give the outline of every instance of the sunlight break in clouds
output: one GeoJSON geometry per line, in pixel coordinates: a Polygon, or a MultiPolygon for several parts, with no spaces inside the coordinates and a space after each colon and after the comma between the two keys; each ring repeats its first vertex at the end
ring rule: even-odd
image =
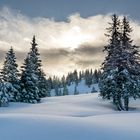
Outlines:
{"type": "MultiPolygon", "coordinates": [[[[40,51],[42,55],[43,64],[45,71],[49,74],[54,74],[61,75],[75,69],[75,68],[80,69],[88,68],[88,67],[92,68],[99,67],[101,63],[104,58],[102,51],[103,46],[107,44],[107,40],[104,34],[106,31],[106,27],[108,27],[108,23],[110,20],[110,14],[106,15],[98,15],[85,18],[81,17],[78,13],[68,17],[67,21],[63,21],[59,22],[52,19],[44,18],[42,17],[30,18],[22,14],[18,11],[13,10],[6,7],[0,10],[0,51],[7,51],[12,45],[15,49],[20,65],[23,61],[24,56],[25,57],[27,52],[29,51],[30,45],[31,40],[33,35],[36,35],[40,51]]],[[[133,28],[132,38],[134,39],[134,43],[140,46],[140,35],[139,37],[140,30],[140,26],[138,21],[131,20],[131,24],[133,28]]],[[[1,54],[0,58],[3,58],[4,54],[1,54]]]]}
{"type": "Polygon", "coordinates": [[[32,18],[27,17],[14,10],[9,9],[6,7],[1,10],[0,15],[0,28],[1,26],[0,39],[1,37],[0,47],[4,45],[7,50],[8,45],[10,44],[14,46],[17,51],[26,51],[27,47],[28,47],[32,37],[35,34],[37,37],[39,46],[44,49],[57,48],[71,48],[73,49],[84,43],[90,43],[94,46],[99,46],[104,45],[105,40],[104,33],[105,28],[107,25],[107,21],[109,20],[108,16],[99,15],[87,18],[81,18],[79,14],[75,14],[69,17],[67,21],[65,22],[57,22],[51,19],[43,18],[40,17],[32,18]]]}

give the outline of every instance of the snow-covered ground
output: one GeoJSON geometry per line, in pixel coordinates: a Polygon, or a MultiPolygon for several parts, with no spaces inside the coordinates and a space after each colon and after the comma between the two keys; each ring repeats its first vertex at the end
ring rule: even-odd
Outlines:
{"type": "Polygon", "coordinates": [[[104,101],[99,97],[97,93],[92,94],[83,94],[74,96],[72,95],[67,96],[55,97],[44,98],[41,103],[37,104],[15,103],[10,103],[9,107],[0,108],[0,140],[140,140],[140,101],[132,101],[131,105],[130,103],[131,109],[129,112],[123,112],[115,111],[110,102],[104,101]]]}

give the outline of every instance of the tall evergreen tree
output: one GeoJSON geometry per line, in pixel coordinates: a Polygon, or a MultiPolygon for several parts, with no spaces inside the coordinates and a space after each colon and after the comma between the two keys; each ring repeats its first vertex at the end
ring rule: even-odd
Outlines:
{"type": "Polygon", "coordinates": [[[34,35],[31,45],[32,45],[30,52],[28,54],[27,58],[25,59],[24,66],[22,66],[21,84],[22,88],[22,95],[23,93],[22,100],[23,102],[36,103],[40,101],[39,94],[40,93],[39,86],[39,80],[40,80],[39,78],[41,70],[41,59],[40,61],[39,56],[40,54],[38,52],[36,40],[34,35]]]}
{"type": "Polygon", "coordinates": [[[131,29],[129,22],[125,16],[124,17],[122,21],[122,30],[121,39],[122,53],[123,57],[121,59],[121,56],[119,61],[120,67],[120,78],[123,78],[123,88],[122,93],[123,91],[124,106],[125,110],[128,110],[129,108],[129,98],[131,97],[135,98],[139,96],[139,92],[140,86],[139,88],[139,83],[140,71],[139,73],[140,67],[140,59],[139,55],[138,46],[136,46],[132,44],[133,40],[132,40],[130,35],[132,31],[132,27],[131,29]],[[123,77],[122,74],[122,70],[123,72],[123,77]]]}
{"type": "Polygon", "coordinates": [[[101,77],[99,87],[100,85],[100,92],[102,97],[108,99],[114,98],[113,99],[113,101],[116,105],[119,110],[122,110],[121,99],[120,93],[118,93],[115,91],[116,87],[116,79],[114,77],[115,72],[117,69],[116,63],[116,59],[118,55],[118,49],[120,46],[120,21],[116,15],[113,15],[112,18],[112,23],[109,23],[111,27],[107,28],[108,34],[105,36],[109,37],[109,45],[105,46],[104,51],[108,52],[107,53],[107,58],[106,56],[105,60],[102,65],[103,72],[101,77]]]}
{"type": "Polygon", "coordinates": [[[31,103],[36,103],[40,101],[39,95],[39,91],[37,87],[38,79],[38,77],[34,71],[33,67],[34,69],[29,53],[26,59],[25,58],[24,66],[21,67],[23,68],[22,71],[21,80],[22,96],[22,100],[21,100],[22,102],[31,103]]]}
{"type": "Polygon", "coordinates": [[[109,33],[108,37],[110,37],[109,44],[110,45],[106,46],[104,50],[107,52],[107,56],[102,66],[103,71],[102,74],[100,81],[100,87],[101,97],[109,99],[113,99],[113,103],[116,105],[118,110],[128,110],[129,98],[132,97],[136,98],[137,95],[139,95],[139,88],[138,81],[139,73],[137,72],[140,67],[139,66],[139,62],[138,51],[135,46],[132,45],[132,41],[130,38],[131,29],[128,22],[124,16],[124,18],[122,23],[122,27],[121,29],[120,21],[116,15],[112,15],[112,23],[110,23],[110,28],[107,29],[109,33]],[[122,100],[124,100],[124,105],[122,101],[122,100]]]}
{"type": "Polygon", "coordinates": [[[12,47],[11,47],[9,51],[6,54],[4,65],[1,71],[1,78],[3,83],[7,83],[8,84],[9,82],[10,87],[8,91],[9,91],[10,100],[13,101],[20,101],[21,94],[20,93],[19,75],[18,66],[16,62],[16,59],[14,51],[12,47]]]}

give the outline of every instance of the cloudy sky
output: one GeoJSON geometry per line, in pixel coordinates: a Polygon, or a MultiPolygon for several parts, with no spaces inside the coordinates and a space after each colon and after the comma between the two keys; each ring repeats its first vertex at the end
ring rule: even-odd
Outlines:
{"type": "Polygon", "coordinates": [[[130,19],[131,25],[133,28],[132,38],[133,38],[135,44],[140,45],[140,16],[139,11],[140,0],[105,0],[101,1],[97,0],[0,0],[0,57],[1,59],[0,64],[1,66],[4,60],[5,53],[12,45],[16,53],[19,65],[21,65],[30,47],[30,43],[33,35],[36,35],[39,50],[41,54],[41,58],[43,62],[43,68],[47,75],[56,75],[60,76],[66,73],[75,69],[95,68],[99,68],[104,58],[104,53],[102,52],[103,46],[107,44],[107,40],[104,34],[110,20],[110,14],[116,13],[121,16],[126,15],[130,19]]]}

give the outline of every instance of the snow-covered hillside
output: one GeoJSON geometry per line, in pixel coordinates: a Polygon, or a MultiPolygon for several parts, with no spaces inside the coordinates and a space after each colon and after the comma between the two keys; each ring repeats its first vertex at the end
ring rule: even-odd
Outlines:
{"type": "Polygon", "coordinates": [[[140,140],[140,103],[138,100],[130,104],[131,108],[129,112],[122,112],[116,111],[112,108],[112,104],[102,100],[97,94],[82,94],[75,96],[71,95],[67,96],[55,97],[44,98],[40,104],[13,103],[10,104],[10,107],[0,108],[0,139],[3,140],[140,140]]]}
{"type": "MultiPolygon", "coordinates": [[[[87,86],[85,83],[85,80],[81,80],[81,82],[79,82],[77,86],[77,90],[79,93],[80,94],[87,93],[91,93],[93,86],[97,92],[98,90],[99,92],[98,84],[92,84],[91,86],[87,86]]],[[[69,86],[68,87],[69,94],[73,95],[75,88],[75,83],[74,83],[69,86]]]]}
{"type": "MultiPolygon", "coordinates": [[[[87,94],[92,92],[93,91],[93,87],[95,91],[93,92],[99,92],[99,88],[98,84],[92,84],[89,86],[88,87],[85,83],[85,80],[84,79],[82,80],[78,83],[78,85],[75,84],[75,82],[71,83],[71,85],[69,86],[67,86],[69,96],[70,95],[74,95],[75,91],[75,87],[76,87],[78,94],[85,94],[86,93],[87,94]]],[[[52,92],[51,93],[50,92],[51,96],[56,96],[55,91],[54,89],[50,91],[52,92]]],[[[63,88],[61,88],[61,91],[63,91],[63,88]]]]}

